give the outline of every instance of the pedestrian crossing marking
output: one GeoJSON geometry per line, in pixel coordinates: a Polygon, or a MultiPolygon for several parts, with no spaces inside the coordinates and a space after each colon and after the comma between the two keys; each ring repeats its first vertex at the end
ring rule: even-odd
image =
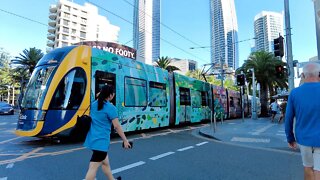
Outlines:
{"type": "Polygon", "coordinates": [[[257,143],[270,143],[270,139],[266,139],[250,138],[238,137],[234,137],[230,140],[233,141],[242,142],[257,143]]]}

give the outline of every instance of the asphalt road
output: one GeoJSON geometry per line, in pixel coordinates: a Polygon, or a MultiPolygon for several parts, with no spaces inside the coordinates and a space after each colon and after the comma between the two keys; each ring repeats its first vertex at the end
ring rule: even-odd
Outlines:
{"type": "MultiPolygon", "coordinates": [[[[134,141],[134,148],[130,150],[125,150],[121,147],[121,143],[118,138],[113,138],[109,153],[112,170],[115,176],[121,175],[123,179],[134,180],[145,180],[154,179],[165,180],[169,179],[176,180],[202,180],[221,179],[225,180],[243,179],[250,180],[263,179],[270,180],[289,179],[287,180],[303,179],[303,170],[300,157],[298,153],[277,149],[255,146],[248,146],[235,143],[217,141],[199,135],[199,130],[207,125],[202,123],[201,125],[189,126],[171,129],[165,129],[130,135],[128,138],[134,141]]],[[[14,124],[16,120],[17,116],[0,116],[0,180],[25,180],[32,179],[43,180],[70,179],[80,180],[84,179],[85,175],[91,155],[91,151],[82,147],[82,143],[68,143],[64,142],[60,143],[28,137],[18,137],[13,134],[14,124]]],[[[96,176],[98,180],[105,179],[101,169],[96,176]]]]}

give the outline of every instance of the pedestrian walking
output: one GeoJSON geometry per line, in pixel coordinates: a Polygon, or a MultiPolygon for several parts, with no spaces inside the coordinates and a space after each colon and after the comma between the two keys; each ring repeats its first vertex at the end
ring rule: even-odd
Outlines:
{"type": "Polygon", "coordinates": [[[281,104],[280,106],[281,114],[279,119],[278,122],[280,124],[282,120],[283,120],[285,116],[287,103],[287,99],[285,98],[281,104]]]}
{"type": "Polygon", "coordinates": [[[278,106],[277,100],[275,100],[271,103],[270,107],[272,116],[271,117],[271,121],[274,122],[274,120],[279,108],[279,104],[278,106]]]}
{"type": "MultiPolygon", "coordinates": [[[[92,118],[91,126],[84,143],[84,146],[92,150],[93,151],[88,170],[86,176],[86,180],[94,180],[96,176],[97,171],[100,166],[102,166],[102,170],[109,180],[114,180],[111,170],[108,156],[108,152],[110,143],[111,123],[121,138],[122,138],[124,147],[125,149],[132,148],[124,133],[120,125],[118,118],[117,110],[115,106],[109,102],[114,98],[115,94],[114,89],[111,85],[106,85],[102,87],[102,88],[98,96],[98,99],[92,103],[91,108],[91,112],[90,114],[92,118]]],[[[121,179],[121,177],[118,177],[117,180],[121,179]]]]}
{"type": "Polygon", "coordinates": [[[290,93],[287,105],[285,119],[285,130],[288,144],[290,148],[295,149],[299,146],[302,158],[304,169],[304,176],[307,180],[311,179],[320,180],[320,100],[320,85],[319,80],[320,64],[314,63],[308,63],[303,67],[303,71],[302,75],[304,79],[304,82],[301,86],[294,89],[290,93]],[[296,118],[296,122],[294,124],[294,117],[296,118]]]}

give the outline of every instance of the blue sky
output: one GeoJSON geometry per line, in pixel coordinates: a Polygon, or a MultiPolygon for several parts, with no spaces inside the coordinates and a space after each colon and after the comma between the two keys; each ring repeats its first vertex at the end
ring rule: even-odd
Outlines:
{"type": "MultiPolygon", "coordinates": [[[[199,66],[210,61],[210,53],[209,49],[197,49],[191,50],[190,47],[205,46],[210,46],[209,13],[209,0],[162,0],[161,9],[161,22],[180,34],[180,36],[161,25],[161,43],[161,56],[192,59],[198,61],[199,66]]],[[[0,33],[0,46],[9,52],[14,58],[26,48],[35,47],[45,51],[47,39],[47,28],[49,8],[50,4],[54,4],[56,0],[0,0],[0,20],[1,24],[0,33]],[[17,14],[42,23],[41,24],[26,20],[2,11],[3,10],[17,14]]],[[[317,55],[315,24],[313,2],[310,0],[295,0],[290,2],[290,9],[292,32],[293,54],[293,59],[301,61],[308,61],[309,58],[317,55]]],[[[269,11],[282,12],[284,8],[284,0],[235,0],[236,12],[238,20],[239,37],[239,41],[254,37],[253,22],[255,16],[263,10],[269,11]]],[[[119,39],[119,43],[132,46],[132,24],[122,20],[125,19],[132,23],[133,7],[126,2],[133,4],[133,0],[91,0],[91,1],[107,10],[112,12],[123,18],[123,19],[113,15],[102,9],[99,9],[99,14],[107,16],[111,23],[120,27],[119,39]]],[[[250,49],[255,41],[252,40],[239,43],[239,56],[240,66],[250,53],[250,49]]],[[[74,0],[74,2],[83,5],[86,0],[74,0]]]]}

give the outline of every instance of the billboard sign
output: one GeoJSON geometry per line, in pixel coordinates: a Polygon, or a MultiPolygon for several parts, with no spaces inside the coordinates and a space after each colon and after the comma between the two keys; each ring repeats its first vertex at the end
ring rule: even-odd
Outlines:
{"type": "Polygon", "coordinates": [[[130,47],[111,42],[99,41],[83,41],[81,42],[73,44],[76,45],[85,45],[90,46],[94,48],[101,49],[121,56],[126,57],[133,59],[136,59],[136,50],[130,47]]]}

